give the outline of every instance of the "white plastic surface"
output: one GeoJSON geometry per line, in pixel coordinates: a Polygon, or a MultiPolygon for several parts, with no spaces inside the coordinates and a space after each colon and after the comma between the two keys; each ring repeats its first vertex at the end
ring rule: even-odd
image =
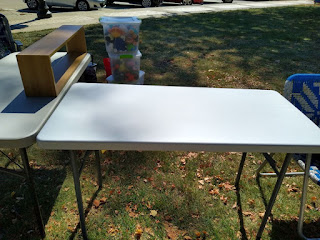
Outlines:
{"type": "MultiPolygon", "coordinates": [[[[18,148],[27,147],[35,143],[37,134],[72,84],[78,80],[90,61],[90,56],[88,53],[80,65],[73,74],[58,96],[52,100],[38,111],[31,113],[33,111],[24,106],[30,106],[35,105],[42,101],[43,99],[35,97],[31,97],[27,98],[23,92],[24,90],[16,58],[17,53],[13,53],[0,60],[0,148],[18,148]],[[20,99],[17,105],[16,103],[18,113],[3,113],[4,109],[18,99],[20,99]],[[30,110],[30,113],[21,113],[21,110],[27,112],[30,110]]],[[[52,57],[52,61],[57,60],[66,54],[64,53],[57,53],[52,57]]]]}
{"type": "Polygon", "coordinates": [[[52,115],[37,137],[38,144],[41,148],[50,149],[80,149],[139,150],[170,150],[213,151],[286,152],[320,152],[320,129],[277,92],[268,90],[223,89],[210,88],[178,87],[135,85],[113,84],[86,84],[78,83],[73,85],[56,110],[52,115]]]}

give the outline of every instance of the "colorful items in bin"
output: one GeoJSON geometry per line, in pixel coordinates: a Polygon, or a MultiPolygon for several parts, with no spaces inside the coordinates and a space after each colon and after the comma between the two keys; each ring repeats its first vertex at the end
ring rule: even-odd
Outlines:
{"type": "Polygon", "coordinates": [[[112,54],[125,53],[134,53],[138,51],[139,39],[139,31],[141,20],[136,17],[100,17],[99,21],[103,25],[104,35],[106,47],[107,52],[112,54]]]}
{"type": "Polygon", "coordinates": [[[140,63],[140,59],[142,55],[140,51],[138,51],[136,55],[128,54],[122,54],[124,55],[114,54],[114,55],[109,53],[111,69],[113,77],[115,82],[120,83],[133,83],[139,79],[140,63]]]}
{"type": "MultiPolygon", "coordinates": [[[[140,70],[139,73],[139,79],[137,81],[133,82],[127,82],[131,84],[143,85],[144,83],[144,78],[145,72],[140,70]]],[[[107,77],[107,79],[106,79],[108,83],[113,83],[115,82],[113,76],[114,75],[109,75],[111,76],[107,77]]]]}

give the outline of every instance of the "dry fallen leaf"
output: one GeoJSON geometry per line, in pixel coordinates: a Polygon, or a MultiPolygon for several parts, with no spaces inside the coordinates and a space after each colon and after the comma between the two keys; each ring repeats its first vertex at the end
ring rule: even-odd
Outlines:
{"type": "Polygon", "coordinates": [[[220,199],[226,206],[228,198],[223,195],[221,197],[220,195],[220,199]]]}
{"type": "Polygon", "coordinates": [[[236,209],[237,207],[237,202],[235,202],[232,207],[232,209],[236,209]]]}
{"type": "Polygon", "coordinates": [[[155,217],[156,217],[158,212],[155,210],[150,210],[150,216],[155,217]]]}
{"type": "Polygon", "coordinates": [[[219,190],[220,189],[216,188],[211,190],[208,192],[212,195],[219,195],[219,190]]]}
{"type": "Polygon", "coordinates": [[[145,228],[144,231],[146,233],[150,235],[150,236],[154,236],[154,233],[152,229],[150,228],[145,228]]]}
{"type": "Polygon", "coordinates": [[[107,198],[106,197],[102,197],[100,200],[101,205],[102,204],[105,204],[107,202],[107,198]]]}
{"type": "Polygon", "coordinates": [[[106,232],[112,236],[115,236],[119,231],[114,225],[110,224],[109,227],[108,231],[106,232]]]}
{"type": "Polygon", "coordinates": [[[151,209],[152,207],[152,205],[150,201],[149,201],[145,204],[148,209],[151,209]]]}
{"type": "Polygon", "coordinates": [[[129,212],[129,216],[133,218],[135,218],[139,216],[140,215],[134,212],[129,212]]]}
{"type": "Polygon", "coordinates": [[[167,234],[168,239],[175,240],[179,239],[179,236],[182,236],[186,234],[186,232],[182,230],[178,230],[180,229],[176,226],[170,223],[166,222],[164,222],[164,226],[167,234]]]}
{"type": "Polygon", "coordinates": [[[210,183],[212,178],[213,177],[205,177],[204,180],[206,183],[210,183]]]}
{"type": "Polygon", "coordinates": [[[313,206],[312,206],[308,204],[307,203],[306,208],[312,210],[313,208],[313,206]]]}
{"type": "Polygon", "coordinates": [[[196,231],[195,234],[197,238],[200,238],[201,234],[200,232],[196,231]]]}
{"type": "Polygon", "coordinates": [[[298,188],[296,187],[290,187],[286,190],[289,192],[298,192],[298,188]]]}
{"type": "Polygon", "coordinates": [[[135,234],[135,239],[139,240],[141,238],[143,231],[140,227],[136,229],[135,234]]]}
{"type": "Polygon", "coordinates": [[[204,180],[198,180],[199,184],[204,185],[205,181],[204,183],[204,180]]]}
{"type": "Polygon", "coordinates": [[[243,214],[245,216],[249,216],[253,215],[253,213],[249,211],[244,211],[243,214]]]}
{"type": "Polygon", "coordinates": [[[93,205],[96,207],[94,208],[98,208],[100,205],[100,201],[96,199],[93,201],[93,205]]]}
{"type": "Polygon", "coordinates": [[[67,229],[71,232],[75,231],[74,230],[71,226],[68,226],[67,229]]]}
{"type": "Polygon", "coordinates": [[[248,202],[249,205],[254,206],[255,204],[255,200],[253,199],[249,199],[248,202]]]}
{"type": "Polygon", "coordinates": [[[219,184],[219,188],[223,188],[227,191],[230,191],[235,189],[234,185],[232,185],[228,182],[224,182],[226,183],[221,183],[219,184]]]}

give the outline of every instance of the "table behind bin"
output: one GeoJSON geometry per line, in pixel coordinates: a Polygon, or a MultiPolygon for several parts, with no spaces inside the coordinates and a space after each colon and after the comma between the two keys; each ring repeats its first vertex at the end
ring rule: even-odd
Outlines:
{"type": "MultiPolygon", "coordinates": [[[[292,153],[296,152],[313,153],[320,153],[320,129],[281,95],[275,91],[264,90],[229,89],[135,85],[113,84],[86,84],[78,83],[73,85],[61,103],[40,132],[37,138],[38,145],[42,148],[71,150],[84,149],[96,150],[100,149],[119,150],[154,150],[165,151],[184,150],[188,151],[243,152],[277,152],[292,153]]],[[[282,171],[277,183],[273,194],[258,235],[261,234],[278,192],[285,172],[282,171]]],[[[290,158],[285,161],[286,168],[290,158]]],[[[81,220],[82,228],[85,220],[81,220]]]]}
{"type": "MultiPolygon", "coordinates": [[[[33,194],[36,212],[38,222],[41,222],[41,216],[34,191],[32,178],[30,174],[30,167],[28,161],[26,150],[26,147],[30,146],[35,143],[37,134],[63,97],[73,83],[79,79],[90,61],[90,56],[88,53],[70,78],[64,88],[56,98],[25,97],[23,85],[20,75],[19,69],[16,58],[17,53],[13,53],[0,60],[0,144],[0,148],[20,148],[21,156],[24,163],[24,168],[31,188],[30,190],[33,194]]],[[[52,65],[57,64],[61,58],[66,53],[56,53],[52,58],[52,65]]],[[[39,226],[41,231],[42,226],[39,226]]],[[[43,233],[44,235],[44,229],[42,229],[43,233]]]]}

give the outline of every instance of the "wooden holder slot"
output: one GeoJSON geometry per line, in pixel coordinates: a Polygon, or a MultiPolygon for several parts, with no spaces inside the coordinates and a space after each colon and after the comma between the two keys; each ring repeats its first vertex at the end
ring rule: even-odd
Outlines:
{"type": "Polygon", "coordinates": [[[19,68],[25,91],[26,96],[31,97],[56,97],[60,92],[70,77],[77,68],[85,56],[87,52],[84,28],[82,26],[72,25],[64,25],[47,35],[24,50],[16,55],[19,68]],[[53,65],[50,58],[59,50],[64,46],[66,46],[67,54],[53,65]]]}

